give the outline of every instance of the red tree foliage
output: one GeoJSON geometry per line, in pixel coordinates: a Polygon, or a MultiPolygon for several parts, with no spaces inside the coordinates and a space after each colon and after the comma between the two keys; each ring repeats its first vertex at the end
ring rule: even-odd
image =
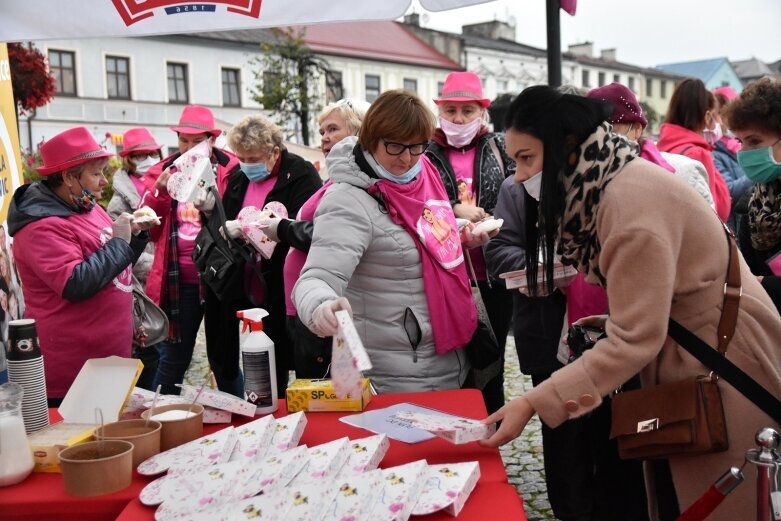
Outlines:
{"type": "Polygon", "coordinates": [[[48,71],[44,55],[36,48],[31,49],[22,44],[16,43],[8,43],[8,52],[11,72],[12,86],[20,112],[33,109],[47,104],[52,98],[56,91],[56,80],[48,71]]]}

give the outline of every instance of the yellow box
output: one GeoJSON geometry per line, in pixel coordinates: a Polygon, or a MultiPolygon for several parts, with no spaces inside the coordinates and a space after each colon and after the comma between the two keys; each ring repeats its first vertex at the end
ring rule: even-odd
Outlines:
{"type": "Polygon", "coordinates": [[[31,434],[28,437],[35,465],[34,471],[38,472],[57,473],[61,472],[58,455],[61,450],[76,444],[92,440],[95,427],[93,424],[77,424],[61,422],[31,434]]]}
{"type": "Polygon", "coordinates": [[[361,396],[344,399],[337,398],[331,379],[322,380],[297,379],[286,389],[286,404],[288,412],[306,411],[310,412],[319,411],[362,411],[372,399],[372,395],[368,378],[362,378],[361,383],[361,396]]]}

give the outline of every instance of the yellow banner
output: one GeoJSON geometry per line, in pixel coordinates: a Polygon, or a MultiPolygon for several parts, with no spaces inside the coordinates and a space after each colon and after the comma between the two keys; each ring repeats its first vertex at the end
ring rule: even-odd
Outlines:
{"type": "Polygon", "coordinates": [[[0,224],[5,223],[12,195],[15,189],[22,184],[22,169],[16,118],[16,106],[13,95],[7,45],[0,42],[0,224]]]}

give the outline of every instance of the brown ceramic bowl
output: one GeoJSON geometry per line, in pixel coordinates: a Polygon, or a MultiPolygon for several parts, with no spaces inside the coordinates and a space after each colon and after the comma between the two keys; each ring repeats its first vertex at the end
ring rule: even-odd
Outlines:
{"type": "Polygon", "coordinates": [[[132,478],[132,464],[133,444],[128,441],[120,440],[105,440],[78,444],[60,451],[59,458],[66,492],[71,495],[84,497],[103,495],[119,491],[129,486],[132,478]]]}
{"type": "Polygon", "coordinates": [[[161,433],[160,452],[165,451],[183,444],[203,436],[203,406],[199,404],[170,404],[147,410],[142,413],[142,418],[153,417],[169,411],[186,411],[191,410],[194,414],[186,418],[167,420],[158,420],[162,425],[161,433]]]}
{"type": "Polygon", "coordinates": [[[162,423],[151,420],[147,423],[145,419],[120,420],[97,428],[94,435],[97,440],[123,440],[131,442],[134,446],[132,464],[134,469],[143,461],[160,452],[162,423]]]}

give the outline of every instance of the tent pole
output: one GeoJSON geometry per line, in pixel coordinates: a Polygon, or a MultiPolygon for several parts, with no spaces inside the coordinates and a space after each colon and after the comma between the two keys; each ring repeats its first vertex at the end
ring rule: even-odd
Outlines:
{"type": "Polygon", "coordinates": [[[561,61],[560,12],[560,0],[546,0],[547,41],[548,77],[548,84],[553,87],[561,86],[562,78],[561,70],[562,66],[561,61]]]}

